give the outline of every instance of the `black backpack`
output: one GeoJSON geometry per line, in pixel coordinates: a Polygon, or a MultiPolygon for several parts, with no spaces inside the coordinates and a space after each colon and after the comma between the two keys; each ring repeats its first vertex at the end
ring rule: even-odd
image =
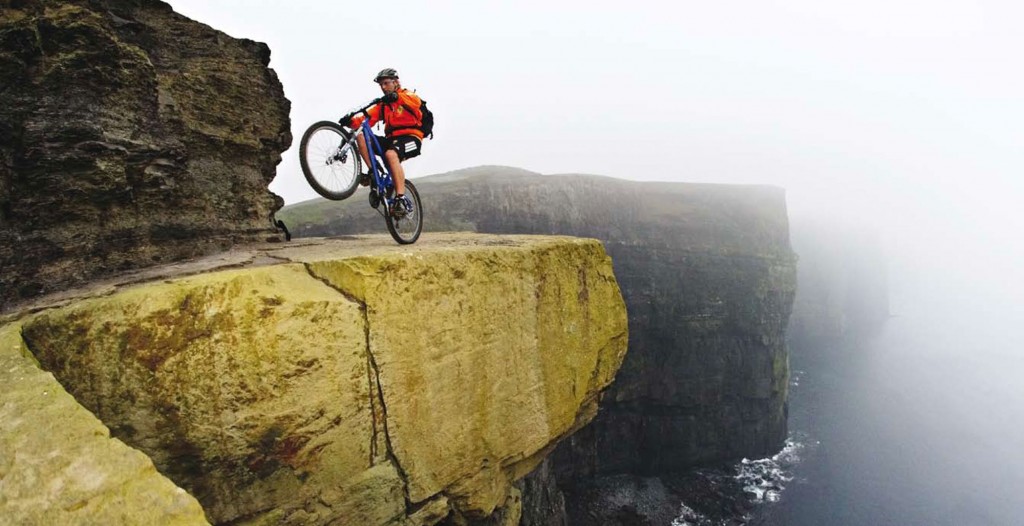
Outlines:
{"type": "Polygon", "coordinates": [[[434,124],[434,115],[427,106],[427,102],[422,99],[420,108],[422,115],[420,130],[423,132],[424,138],[428,138],[432,139],[433,135],[432,131],[434,124]]]}

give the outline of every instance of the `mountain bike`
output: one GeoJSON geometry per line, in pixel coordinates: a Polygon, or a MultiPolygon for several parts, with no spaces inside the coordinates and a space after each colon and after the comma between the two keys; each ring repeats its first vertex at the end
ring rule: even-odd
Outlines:
{"type": "Polygon", "coordinates": [[[422,206],[416,186],[408,178],[405,182],[405,195],[412,201],[412,211],[407,211],[394,199],[395,191],[394,180],[383,159],[383,151],[369,124],[368,109],[381,101],[379,97],[359,109],[349,113],[338,121],[347,123],[359,112],[365,117],[358,129],[351,130],[337,122],[327,121],[316,122],[305,131],[300,142],[300,164],[306,180],[319,195],[331,200],[343,200],[351,196],[359,186],[363,162],[358,150],[357,137],[361,134],[365,137],[371,163],[369,174],[369,204],[383,216],[389,233],[400,244],[414,244],[422,232],[422,206]]]}

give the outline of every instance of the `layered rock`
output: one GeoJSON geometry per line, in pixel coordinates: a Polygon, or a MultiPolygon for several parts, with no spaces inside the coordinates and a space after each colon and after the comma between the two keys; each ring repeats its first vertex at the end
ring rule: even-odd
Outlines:
{"type": "MultiPolygon", "coordinates": [[[[781,448],[787,433],[786,408],[789,370],[784,336],[795,293],[795,261],[789,243],[784,191],[771,187],[665,183],[640,183],[583,175],[544,176],[506,168],[480,168],[416,180],[424,206],[425,230],[471,230],[502,233],[554,233],[601,238],[612,258],[629,314],[630,352],[595,421],[560,447],[553,465],[564,488],[598,476],[626,473],[655,475],[722,460],[764,456],[781,448]]],[[[300,235],[342,234],[381,228],[358,195],[349,203],[315,201],[285,208],[279,215],[300,235]]],[[[587,524],[582,517],[574,517],[570,524],[587,524]]]]}
{"type": "Polygon", "coordinates": [[[596,414],[599,394],[610,383],[626,352],[626,314],[609,259],[598,241],[576,239],[427,234],[414,247],[397,247],[384,236],[268,247],[241,257],[221,257],[222,264],[247,267],[120,288],[109,284],[80,299],[20,321],[26,346],[81,404],[109,426],[113,435],[150,456],[160,470],[200,500],[211,522],[295,524],[367,524],[412,525],[482,521],[493,524],[519,523],[521,500],[516,481],[535,468],[559,440],[585,425],[596,414]]]}
{"type": "Polygon", "coordinates": [[[168,4],[154,0],[28,0],[6,3],[0,15],[0,193],[0,307],[120,271],[220,251],[236,243],[278,236],[268,220],[283,201],[267,190],[282,152],[290,146],[289,105],[274,71],[268,68],[271,53],[265,44],[231,37],[175,13],[168,4]]]}

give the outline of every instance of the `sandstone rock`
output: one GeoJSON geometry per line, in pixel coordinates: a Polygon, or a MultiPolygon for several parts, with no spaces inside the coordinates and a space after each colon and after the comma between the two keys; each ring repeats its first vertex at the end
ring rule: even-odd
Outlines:
{"type": "Polygon", "coordinates": [[[28,0],[6,3],[0,14],[0,191],[0,309],[23,299],[57,291],[117,272],[219,251],[236,244],[278,235],[268,220],[283,201],[266,189],[282,153],[290,144],[289,105],[274,71],[267,68],[271,53],[265,44],[233,38],[172,12],[169,5],[156,0],[28,0]]]}
{"type": "MultiPolygon", "coordinates": [[[[585,477],[597,473],[658,473],[731,458],[756,458],[780,449],[786,436],[786,405],[789,374],[785,334],[796,288],[794,255],[791,250],[784,192],[771,187],[675,183],[640,183],[586,175],[547,176],[501,167],[480,167],[416,180],[426,210],[424,230],[474,230],[482,232],[574,235],[602,239],[611,257],[630,317],[630,351],[593,425],[564,446],[575,444],[572,452],[563,451],[558,465],[585,477]]],[[[378,220],[364,211],[366,204],[357,199],[339,204],[318,200],[287,207],[279,214],[297,235],[339,235],[379,229],[378,220]]]]}
{"type": "Polygon", "coordinates": [[[550,237],[426,236],[414,247],[395,247],[384,236],[268,247],[251,260],[278,263],[117,288],[109,296],[91,297],[20,320],[28,347],[82,405],[100,417],[120,439],[150,455],[160,470],[199,499],[213,523],[431,525],[447,516],[518,523],[521,506],[514,482],[531,471],[560,440],[585,424],[596,414],[599,393],[610,383],[624,356],[627,336],[625,310],[608,258],[597,241],[550,237]]]}
{"type": "Polygon", "coordinates": [[[198,501],[156,471],[152,461],[142,453],[109,436],[108,429],[73,399],[49,373],[43,372],[25,347],[18,323],[0,327],[0,438],[0,524],[51,525],[57,524],[188,525],[208,524],[198,501]]]}
{"type": "MultiPolygon", "coordinates": [[[[795,259],[790,247],[785,195],[781,189],[760,186],[635,182],[585,175],[546,176],[502,167],[480,167],[416,180],[426,210],[424,230],[466,230],[497,233],[559,234],[599,238],[606,244],[629,312],[630,351],[594,422],[560,445],[551,464],[562,486],[587,484],[591,478],[622,473],[653,475],[731,459],[763,457],[781,449],[785,439],[789,369],[785,335],[795,293],[795,259]]],[[[279,214],[298,235],[334,235],[379,230],[378,220],[368,213],[359,198],[338,205],[320,200],[287,207],[279,214]]],[[[608,493],[577,491],[581,499],[602,498],[608,493]]],[[[577,502],[566,506],[577,511],[585,508],[577,502]]]]}

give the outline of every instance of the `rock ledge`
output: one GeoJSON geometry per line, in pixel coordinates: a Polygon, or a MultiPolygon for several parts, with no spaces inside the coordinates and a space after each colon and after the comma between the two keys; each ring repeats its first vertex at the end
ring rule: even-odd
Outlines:
{"type": "Polygon", "coordinates": [[[610,383],[625,354],[627,335],[625,308],[607,256],[597,241],[564,237],[433,234],[411,247],[396,247],[383,235],[253,247],[182,265],[155,269],[38,303],[32,309],[8,315],[8,331],[88,409],[109,426],[112,435],[147,454],[163,473],[198,499],[212,522],[307,524],[434,524],[447,516],[478,520],[489,516],[518,517],[520,500],[512,483],[529,473],[560,440],[593,419],[601,391],[610,383]]]}

